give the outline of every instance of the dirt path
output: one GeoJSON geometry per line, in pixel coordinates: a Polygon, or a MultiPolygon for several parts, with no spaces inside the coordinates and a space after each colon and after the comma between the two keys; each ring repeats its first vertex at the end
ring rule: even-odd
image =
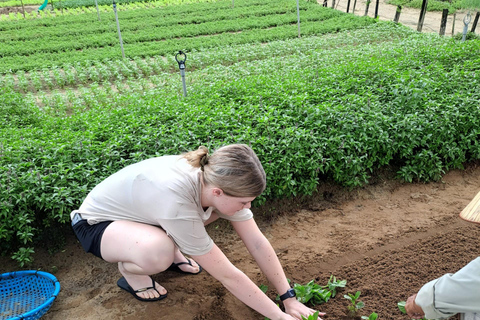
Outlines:
{"type": "MultiPolygon", "coordinates": [[[[317,307],[328,314],[325,319],[340,320],[345,313],[347,303],[342,294],[359,290],[365,303],[364,316],[376,311],[382,320],[408,319],[397,310],[396,303],[416,292],[424,283],[448,272],[454,272],[479,255],[480,228],[459,219],[458,214],[480,189],[480,163],[471,165],[464,171],[451,171],[440,182],[427,184],[406,184],[393,180],[378,180],[370,186],[350,192],[327,185],[323,186],[316,199],[306,203],[290,203],[276,208],[296,208],[272,221],[257,213],[257,222],[276,250],[288,277],[294,282],[304,284],[313,279],[323,286],[331,274],[348,281],[347,288],[328,303],[317,307]]],[[[44,319],[49,320],[80,319],[126,319],[245,320],[255,319],[263,320],[262,316],[245,306],[224,289],[222,285],[205,272],[197,276],[182,276],[168,272],[153,277],[170,291],[168,298],[157,303],[141,303],[115,286],[119,275],[115,265],[111,265],[83,252],[78,243],[71,237],[65,250],[53,256],[41,252],[37,255],[34,267],[49,271],[58,270],[55,274],[61,282],[61,293],[44,319]]],[[[227,223],[222,222],[211,226],[209,232],[216,243],[234,263],[258,284],[269,284],[241,242],[227,223]]],[[[16,269],[8,259],[0,258],[1,273],[16,269]]],[[[276,298],[272,288],[268,293],[271,298],[276,298]]]]}
{"type": "MultiPolygon", "coordinates": [[[[439,33],[442,14],[442,12],[434,11],[428,11],[425,16],[422,32],[428,32],[439,33]]],[[[400,16],[399,22],[416,30],[419,20],[420,10],[411,8],[403,7],[400,16]]],[[[397,6],[387,4],[385,0],[380,0],[379,5],[378,14],[381,20],[389,21],[393,21],[396,12],[397,6]]],[[[454,32],[455,34],[463,32],[464,25],[463,20],[467,12],[456,12],[455,19],[454,32]]],[[[357,0],[355,8],[355,15],[364,16],[366,5],[366,0],[357,0]]],[[[454,14],[448,16],[446,30],[445,34],[448,36],[452,35],[453,20],[454,14]]],[[[348,0],[340,0],[336,2],[336,9],[346,13],[346,11],[348,0]]],[[[375,16],[375,10],[376,0],[372,0],[369,7],[368,16],[373,17],[375,16]]],[[[353,5],[355,0],[351,0],[349,12],[353,12],[353,5]]],[[[328,5],[330,8],[332,4],[332,0],[328,0],[328,5]]],[[[473,17],[468,29],[470,30],[473,22],[473,17]]],[[[323,3],[323,1],[318,2],[323,3]]]]}

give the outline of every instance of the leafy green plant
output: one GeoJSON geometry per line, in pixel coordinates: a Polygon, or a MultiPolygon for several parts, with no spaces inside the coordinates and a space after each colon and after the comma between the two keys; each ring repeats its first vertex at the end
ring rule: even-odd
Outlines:
{"type": "Polygon", "coordinates": [[[306,285],[302,285],[297,283],[294,284],[293,288],[295,291],[297,299],[298,300],[303,303],[307,303],[309,302],[313,305],[321,304],[327,302],[331,298],[335,297],[337,288],[345,288],[347,281],[345,280],[337,281],[335,276],[331,275],[328,281],[327,285],[323,286],[316,284],[314,280],[310,281],[306,285]]]}
{"type": "Polygon", "coordinates": [[[363,316],[360,318],[367,320],[376,320],[378,318],[378,314],[374,312],[372,313],[367,317],[368,316],[363,316]]]}
{"type": "Polygon", "coordinates": [[[317,284],[313,280],[306,284],[307,285],[303,285],[296,283],[294,284],[293,288],[295,291],[298,300],[303,303],[307,303],[309,302],[313,305],[320,304],[326,302],[331,298],[332,292],[324,288],[317,284]]]}
{"type": "Polygon", "coordinates": [[[349,293],[343,297],[348,300],[349,300],[350,304],[347,307],[349,314],[353,317],[357,315],[358,311],[364,307],[365,305],[363,302],[358,300],[360,296],[361,293],[362,292],[358,291],[354,294],[349,293]]]}
{"type": "Polygon", "coordinates": [[[319,316],[319,311],[316,311],[313,315],[309,315],[308,318],[307,318],[302,315],[302,320],[317,320],[319,316]]]}
{"type": "Polygon", "coordinates": [[[327,288],[332,292],[331,296],[333,299],[336,295],[336,292],[337,288],[343,288],[346,286],[347,282],[347,280],[341,280],[337,281],[336,277],[333,275],[331,275],[326,286],[325,286],[322,288],[327,288]]]}

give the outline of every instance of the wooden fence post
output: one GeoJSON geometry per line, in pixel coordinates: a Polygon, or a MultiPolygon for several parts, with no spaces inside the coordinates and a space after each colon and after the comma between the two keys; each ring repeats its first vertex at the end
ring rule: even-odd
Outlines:
{"type": "Polygon", "coordinates": [[[417,31],[420,32],[422,31],[424,20],[428,3],[428,0],[423,0],[421,10],[417,27],[417,31]]]}
{"type": "Polygon", "coordinates": [[[453,16],[452,31],[452,36],[454,36],[455,23],[456,19],[456,14],[455,12],[453,16]]]}
{"type": "Polygon", "coordinates": [[[367,16],[369,8],[369,7],[371,0],[367,0],[366,5],[364,16],[367,16]]]}
{"type": "Polygon", "coordinates": [[[445,35],[446,23],[447,25],[448,11],[450,10],[446,9],[443,9],[442,14],[441,23],[440,28],[439,35],[443,36],[445,35]]]}
{"type": "Polygon", "coordinates": [[[474,33],[480,16],[480,10],[478,13],[477,11],[472,27],[471,32],[474,33]]]}
{"type": "Polygon", "coordinates": [[[395,24],[396,23],[398,23],[400,16],[402,8],[402,6],[398,5],[396,11],[394,19],[395,24]]]}

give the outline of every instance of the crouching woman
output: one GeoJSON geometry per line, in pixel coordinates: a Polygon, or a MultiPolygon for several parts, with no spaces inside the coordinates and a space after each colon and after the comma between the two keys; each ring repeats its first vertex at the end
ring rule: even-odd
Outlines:
{"type": "Polygon", "coordinates": [[[108,262],[117,264],[122,277],[117,282],[118,286],[132,294],[137,299],[143,301],[157,301],[167,297],[167,290],[152,279],[151,275],[168,270],[197,274],[204,269],[221,283],[240,300],[261,314],[273,320],[289,320],[307,317],[316,312],[297,301],[272,246],[259,229],[250,210],[251,202],[265,190],[267,177],[258,158],[250,147],[240,144],[223,146],[210,155],[205,147],[180,155],[165,156],[148,159],[124,168],[104,180],[90,192],[78,210],[71,213],[73,229],[86,252],[90,252],[108,262]],[[244,273],[234,266],[212,240],[204,227],[219,218],[230,220],[234,228],[261,269],[280,295],[285,307],[285,314],[244,273]],[[184,254],[190,255],[191,259],[187,259],[184,254]]]}

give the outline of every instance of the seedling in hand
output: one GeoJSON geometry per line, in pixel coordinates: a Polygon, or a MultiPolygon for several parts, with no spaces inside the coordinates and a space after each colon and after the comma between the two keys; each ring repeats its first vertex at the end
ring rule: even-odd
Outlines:
{"type": "MultiPolygon", "coordinates": [[[[401,301],[397,303],[397,305],[400,311],[405,314],[407,313],[405,308],[406,302],[407,301],[401,301]]],[[[423,318],[419,320],[427,320],[427,319],[423,317],[423,318]]]]}
{"type": "Polygon", "coordinates": [[[319,315],[319,311],[316,311],[313,315],[309,315],[308,318],[305,318],[302,314],[301,318],[302,316],[302,320],[317,320],[319,315]]]}

